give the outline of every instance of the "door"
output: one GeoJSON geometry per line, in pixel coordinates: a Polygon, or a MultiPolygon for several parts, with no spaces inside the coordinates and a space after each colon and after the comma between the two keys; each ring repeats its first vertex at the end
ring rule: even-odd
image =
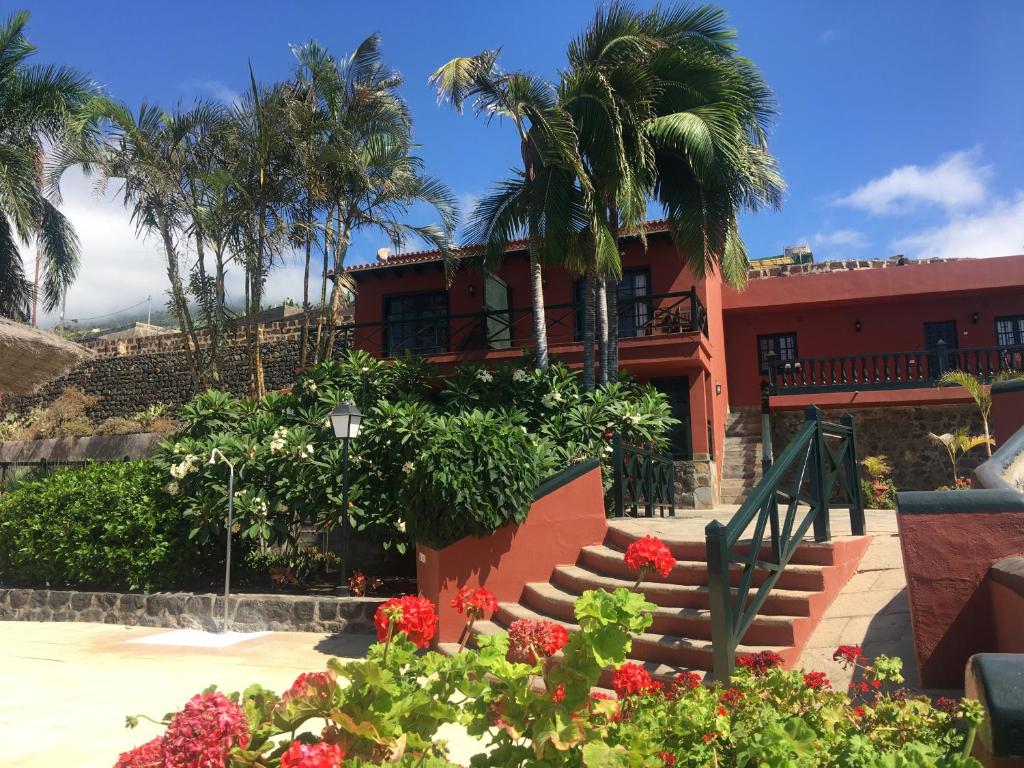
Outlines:
{"type": "Polygon", "coordinates": [[[511,345],[511,319],[509,309],[509,290],[507,284],[500,278],[490,273],[486,273],[484,280],[484,335],[485,349],[509,349],[511,345]]]}
{"type": "Polygon", "coordinates": [[[650,383],[660,392],[667,396],[673,417],[678,419],[680,423],[670,428],[669,435],[670,446],[669,451],[673,458],[679,460],[688,460],[692,458],[692,428],[690,416],[689,383],[687,377],[651,379],[650,383]]]}
{"type": "Polygon", "coordinates": [[[939,321],[924,323],[924,344],[927,355],[929,378],[938,378],[947,370],[957,367],[956,358],[956,351],[958,347],[957,329],[955,321],[939,321]],[[945,345],[945,349],[949,353],[945,360],[940,360],[939,355],[935,354],[941,340],[945,345]]]}

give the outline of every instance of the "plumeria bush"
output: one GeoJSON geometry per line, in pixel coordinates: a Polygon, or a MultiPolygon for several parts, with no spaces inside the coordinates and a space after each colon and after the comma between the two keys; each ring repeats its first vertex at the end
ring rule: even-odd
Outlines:
{"type": "MultiPolygon", "coordinates": [[[[182,712],[169,717],[165,734],[122,756],[115,767],[172,766],[319,768],[368,765],[448,766],[447,744],[438,734],[443,725],[458,724],[481,743],[472,766],[574,766],[696,766],[714,768],[813,766],[981,768],[968,754],[982,713],[978,702],[940,700],[935,704],[904,689],[900,660],[881,656],[869,664],[857,646],[840,646],[834,658],[857,669],[850,691],[835,691],[823,672],[783,671],[778,654],[767,652],[741,658],[732,679],[712,685],[691,671],[670,680],[654,680],[644,667],[626,661],[634,635],[650,627],[654,607],[638,592],[625,589],[583,592],[575,606],[576,631],[548,620],[516,620],[506,633],[477,635],[475,649],[464,650],[475,621],[488,618],[498,605],[487,589],[464,588],[451,605],[467,617],[460,652],[449,656],[425,650],[435,636],[438,620],[433,604],[421,597],[408,596],[383,602],[374,617],[379,641],[362,661],[329,661],[327,671],[300,675],[282,696],[257,686],[226,697],[211,689],[192,699],[182,712]],[[594,688],[610,681],[615,697],[594,688]]],[[[640,569],[672,567],[657,547],[649,545],[633,566],[640,569]]]]}

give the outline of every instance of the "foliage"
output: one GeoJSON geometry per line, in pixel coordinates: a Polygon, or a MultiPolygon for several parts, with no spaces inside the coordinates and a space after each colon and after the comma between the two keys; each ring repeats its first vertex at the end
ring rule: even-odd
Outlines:
{"type": "Polygon", "coordinates": [[[860,463],[867,477],[861,479],[861,490],[863,501],[866,507],[878,509],[895,509],[896,499],[895,501],[896,489],[890,475],[892,470],[886,455],[875,455],[862,458],[860,463]]]}
{"type": "Polygon", "coordinates": [[[196,397],[180,410],[181,430],[164,443],[154,461],[167,476],[167,489],[192,523],[189,535],[203,543],[221,538],[227,478],[224,466],[205,463],[215,446],[236,464],[235,517],[243,547],[279,547],[292,552],[301,529],[329,530],[342,521],[343,444],[333,436],[327,415],[338,402],[354,401],[365,415],[361,433],[350,445],[350,521],[358,534],[404,553],[411,540],[439,547],[467,535],[489,533],[509,522],[523,520],[539,482],[561,468],[591,456],[607,456],[611,432],[620,431],[628,441],[666,447],[666,430],[673,422],[666,398],[651,388],[622,380],[592,392],[583,392],[578,376],[559,364],[541,371],[524,364],[488,369],[473,365],[460,367],[449,380],[441,381],[435,369],[416,356],[382,362],[356,349],[338,360],[317,364],[301,375],[291,393],[273,393],[258,401],[243,401],[214,389],[196,397]]]}
{"type": "Polygon", "coordinates": [[[202,566],[201,552],[187,541],[183,515],[164,500],[159,479],[146,462],[113,462],[88,465],[85,469],[59,471],[43,479],[21,483],[18,488],[0,497],[0,580],[9,583],[81,588],[146,589],[163,586],[178,587],[180,578],[188,578],[202,566]]]}
{"type": "Polygon", "coordinates": [[[76,387],[67,387],[48,406],[37,406],[22,416],[7,413],[0,425],[0,440],[33,440],[63,437],[81,437],[93,435],[118,435],[148,432],[172,432],[175,428],[175,424],[168,414],[169,408],[164,404],[155,404],[127,418],[111,417],[95,426],[87,412],[101,400],[98,396],[86,394],[76,387]]]}
{"type": "MultiPolygon", "coordinates": [[[[259,766],[289,768],[301,753],[330,757],[329,766],[380,764],[447,766],[447,745],[437,734],[441,725],[459,724],[482,745],[470,763],[476,768],[531,766],[682,766],[726,768],[754,765],[854,768],[909,766],[980,767],[968,754],[984,710],[974,701],[932,703],[903,690],[899,659],[880,657],[868,665],[857,647],[841,647],[836,657],[859,667],[860,677],[850,693],[832,691],[825,674],[778,669],[775,656],[742,666],[730,681],[703,686],[698,676],[684,673],[668,686],[650,679],[642,667],[624,663],[631,646],[630,634],[644,631],[650,625],[653,606],[637,593],[620,590],[583,592],[575,607],[578,630],[554,640],[528,641],[542,626],[518,633],[516,643],[529,642],[528,654],[505,633],[477,635],[477,649],[447,656],[432,652],[420,654],[405,632],[407,626],[418,638],[431,623],[431,606],[417,603],[414,623],[396,599],[381,607],[375,620],[385,641],[370,648],[364,661],[330,661],[326,672],[302,674],[283,696],[257,686],[215,701],[223,710],[238,702],[249,724],[237,747],[226,746],[220,730],[199,746],[219,746],[216,757],[232,768],[259,766]],[[619,701],[592,691],[609,666],[623,680],[619,701]]],[[[125,766],[135,765],[133,752],[122,756],[125,766]]]]}
{"type": "Polygon", "coordinates": [[[967,452],[981,445],[990,445],[991,438],[981,435],[970,435],[967,427],[959,427],[952,432],[939,435],[934,433],[928,432],[930,438],[944,447],[950,460],[954,486],[958,484],[958,476],[957,471],[958,463],[967,452]]]}
{"type": "Polygon", "coordinates": [[[990,457],[992,453],[992,442],[990,438],[990,422],[992,406],[991,384],[1002,381],[1024,378],[1024,372],[1012,370],[1002,371],[987,381],[966,371],[958,370],[952,370],[943,375],[938,382],[939,386],[955,385],[964,389],[976,403],[983,425],[986,449],[990,457]]]}

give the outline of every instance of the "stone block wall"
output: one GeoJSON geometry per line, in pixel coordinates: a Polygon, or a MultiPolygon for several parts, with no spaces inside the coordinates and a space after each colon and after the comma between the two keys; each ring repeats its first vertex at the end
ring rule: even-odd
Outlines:
{"type": "MultiPolygon", "coordinates": [[[[843,413],[850,412],[854,417],[859,457],[886,454],[893,469],[893,480],[898,490],[933,490],[944,485],[949,486],[953,483],[950,464],[945,448],[928,437],[929,432],[941,434],[965,425],[973,434],[983,434],[983,427],[975,404],[960,404],[931,405],[843,409],[823,409],[823,417],[830,421],[837,421],[843,413]]],[[[805,418],[803,411],[773,411],[772,416],[772,430],[775,453],[779,454],[792,439],[805,418]]],[[[967,477],[987,456],[984,446],[980,446],[967,453],[958,464],[958,473],[967,477]]]]}
{"type": "MultiPolygon", "coordinates": [[[[148,594],[70,591],[37,589],[0,589],[0,620],[49,621],[76,621],[139,626],[200,629],[210,631],[221,628],[224,608],[223,598],[212,594],[178,593],[158,593],[148,594]]],[[[382,599],[374,598],[275,595],[269,594],[240,594],[231,596],[229,606],[231,629],[238,631],[293,631],[347,633],[374,633],[373,616],[382,599]]]]}
{"type": "Polygon", "coordinates": [[[716,464],[708,454],[695,454],[693,460],[679,460],[674,462],[676,506],[681,508],[710,509],[714,507],[718,496],[716,464]]]}

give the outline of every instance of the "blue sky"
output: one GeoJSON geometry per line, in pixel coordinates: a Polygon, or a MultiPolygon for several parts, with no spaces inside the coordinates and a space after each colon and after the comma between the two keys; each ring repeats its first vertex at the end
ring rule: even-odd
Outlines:
{"type": "MultiPolygon", "coordinates": [[[[751,2],[724,2],[743,54],[757,62],[777,96],[780,113],[771,142],[790,187],[783,211],[744,217],[743,232],[751,257],[778,254],[786,244],[810,243],[819,259],[894,255],[984,257],[1024,252],[1024,101],[1021,97],[1019,40],[1024,29],[1024,5],[1017,0],[978,2],[751,2]]],[[[420,151],[432,173],[444,179],[467,205],[518,161],[517,143],[511,128],[438,107],[426,80],[430,71],[450,57],[502,45],[502,65],[554,77],[563,63],[567,41],[584,27],[596,6],[588,0],[521,0],[515,3],[395,1],[384,4],[342,1],[119,3],[96,1],[85,6],[54,1],[22,3],[33,13],[28,34],[40,48],[38,60],[73,65],[89,72],[116,97],[133,105],[144,99],[168,106],[200,96],[229,99],[246,87],[248,59],[263,82],[287,77],[293,64],[288,45],[314,37],[338,55],[352,49],[366,34],[381,33],[386,60],[406,77],[404,93],[413,110],[420,151]]],[[[164,290],[163,276],[153,244],[135,242],[118,204],[95,196],[90,183],[72,175],[65,185],[66,206],[85,243],[82,279],[68,299],[68,316],[97,316],[164,290]]],[[[271,294],[298,297],[301,283],[293,265],[271,279],[271,294]]],[[[368,237],[355,244],[352,261],[368,260],[384,238],[368,237]]]]}

